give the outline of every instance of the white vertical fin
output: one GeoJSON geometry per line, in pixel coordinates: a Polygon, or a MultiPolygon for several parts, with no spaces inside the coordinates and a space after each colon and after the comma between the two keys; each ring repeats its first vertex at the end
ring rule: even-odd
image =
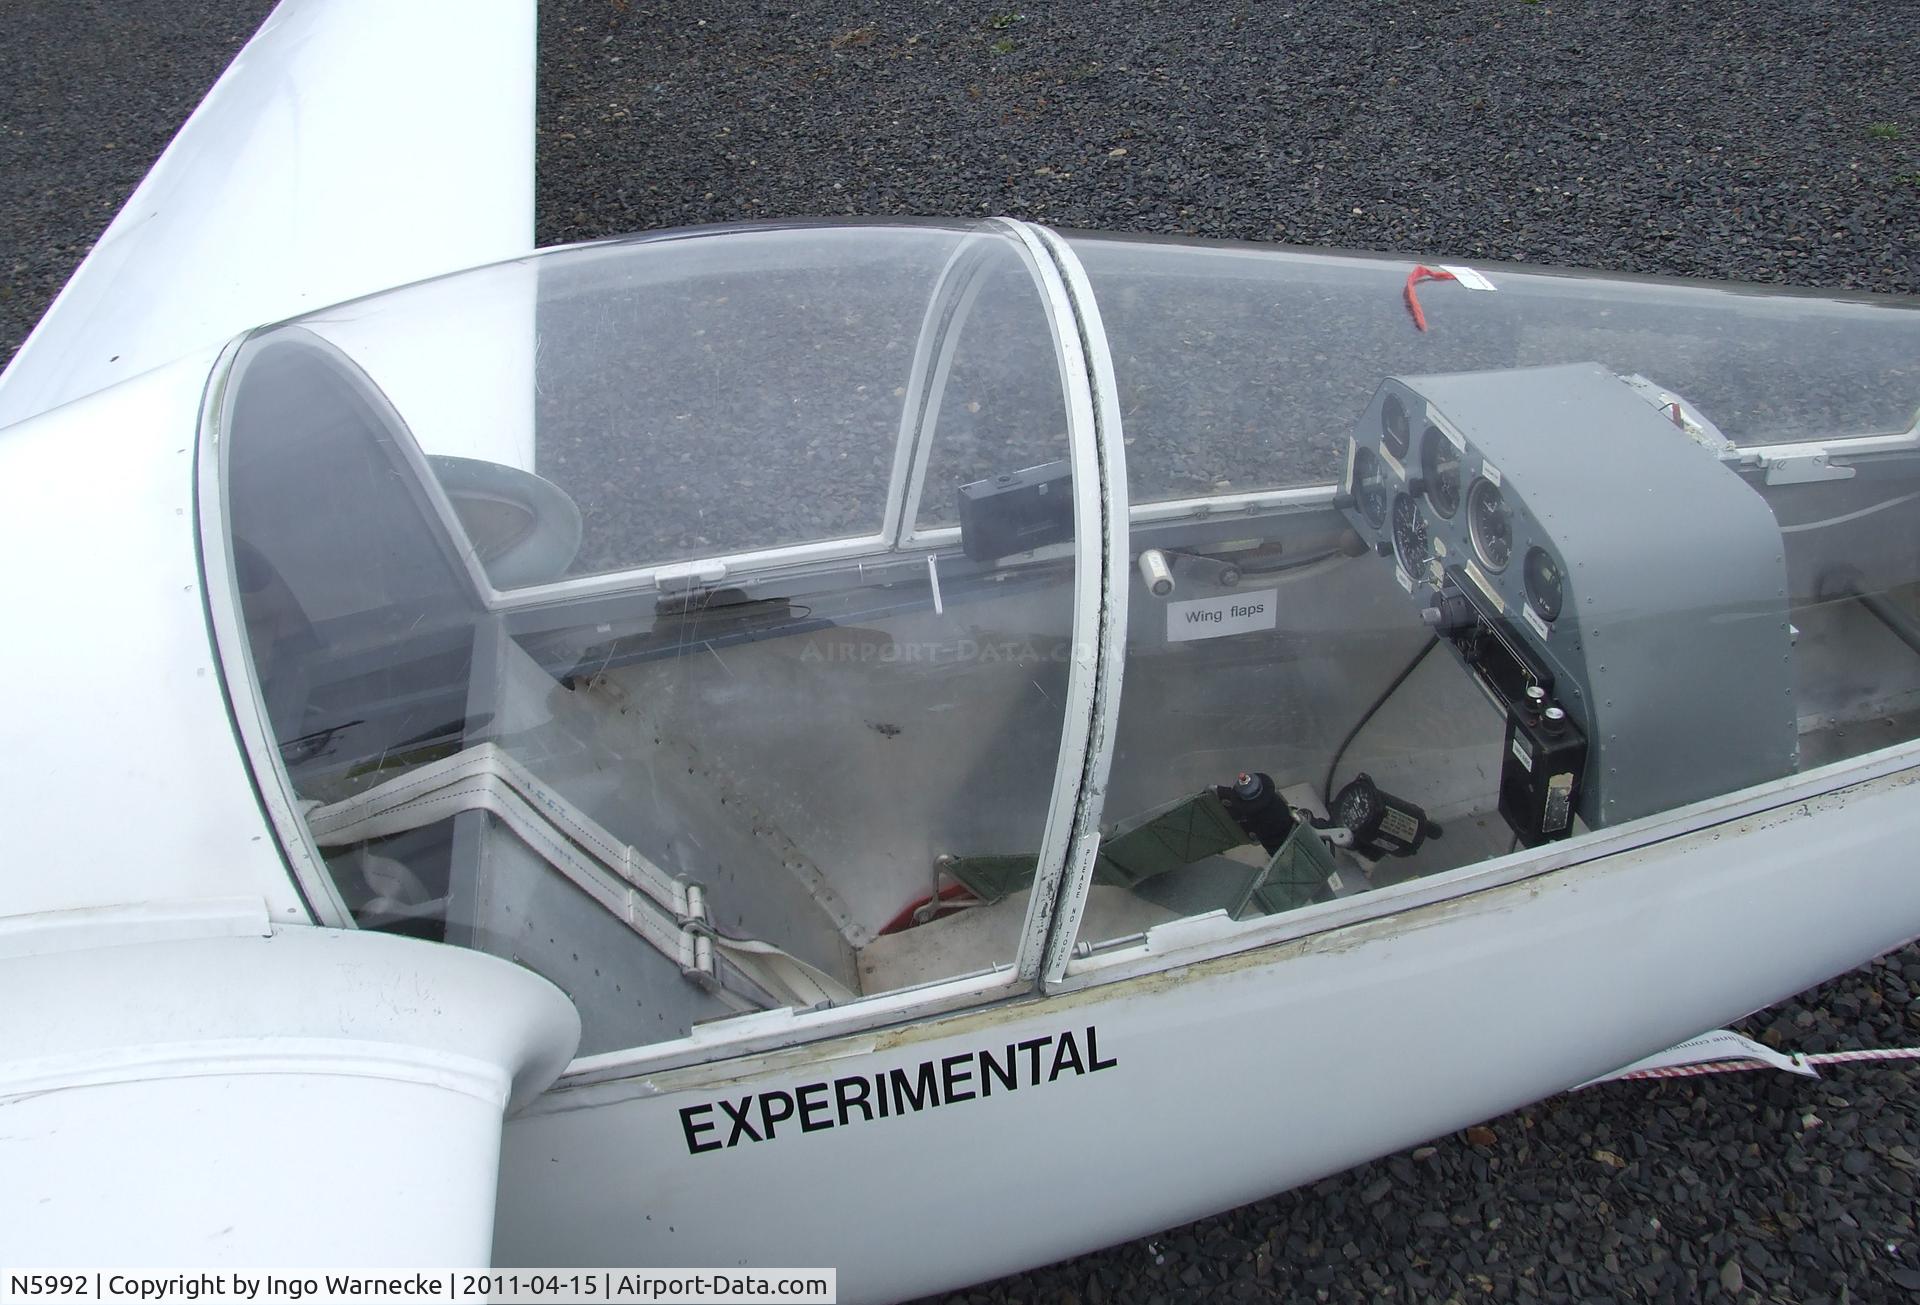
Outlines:
{"type": "Polygon", "coordinates": [[[533,0],[284,0],[193,113],[0,377],[0,427],[109,386],[247,328],[401,283],[527,252],[532,242],[535,16],[533,0]]]}

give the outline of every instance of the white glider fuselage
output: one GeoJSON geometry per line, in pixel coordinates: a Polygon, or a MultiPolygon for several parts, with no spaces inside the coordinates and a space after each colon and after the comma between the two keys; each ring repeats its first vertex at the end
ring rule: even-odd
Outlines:
{"type": "Polygon", "coordinates": [[[571,1072],[506,1127],[496,1250],[500,1263],[835,1264],[849,1299],[901,1299],[1066,1258],[1299,1185],[1552,1094],[1793,992],[1906,939],[1920,906],[1920,886],[1893,848],[1920,823],[1908,770],[1805,801],[1784,786],[1774,806],[1677,816],[1643,845],[1543,874],[1489,865],[1491,888],[1351,924],[1299,921],[1297,937],[1255,949],[1201,941],[1154,957],[1143,947],[1132,976],[806,1047],[656,1073],[628,1072],[611,1056],[571,1072]],[[841,1104],[838,1083],[887,1077],[890,1117],[841,1104]],[[901,1107],[897,1074],[915,1084],[930,1065],[937,1085],[924,1108],[901,1107]],[[826,1110],[777,1119],[814,1084],[826,1110]],[[1016,1091],[981,1062],[1015,1065],[1016,1091]],[[1063,1037],[1078,1043],[1057,1066],[1063,1037]]]}
{"type": "Polygon", "coordinates": [[[0,674],[19,691],[0,724],[0,1107],[0,1258],[10,1263],[836,1266],[843,1300],[895,1300],[1059,1259],[1288,1188],[1570,1087],[1843,971],[1920,934],[1920,661],[1920,396],[1903,390],[1920,316],[1883,298],[1786,297],[1498,268],[1434,270],[1388,259],[1057,233],[1024,222],[727,227],[531,254],[532,7],[287,2],[196,113],[0,381],[0,543],[16,561],[0,674]]]}

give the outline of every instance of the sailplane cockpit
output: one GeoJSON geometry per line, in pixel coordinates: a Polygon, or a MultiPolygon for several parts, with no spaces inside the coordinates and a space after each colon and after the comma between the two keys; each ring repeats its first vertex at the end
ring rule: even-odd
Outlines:
{"type": "Polygon", "coordinates": [[[1197,921],[1222,930],[1538,849],[1912,738],[1920,724],[1920,314],[1893,304],[1189,242],[1069,236],[998,223],[743,226],[582,246],[423,283],[253,333],[232,350],[207,412],[220,463],[216,519],[246,654],[228,659],[259,779],[315,915],[333,926],[395,930],[514,958],[556,982],[582,1012],[585,1053],[665,1042],[758,1009],[830,1007],[962,981],[1011,981],[1048,944],[1084,967],[1197,921]],[[1098,840],[1075,867],[1074,828],[1093,814],[1098,840]]]}

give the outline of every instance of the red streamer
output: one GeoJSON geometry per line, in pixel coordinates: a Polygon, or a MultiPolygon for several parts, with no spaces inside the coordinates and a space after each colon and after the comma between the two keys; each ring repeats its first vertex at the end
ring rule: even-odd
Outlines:
{"type": "Polygon", "coordinates": [[[1406,280],[1404,296],[1417,329],[1424,333],[1427,329],[1426,320],[1415,290],[1416,284],[1423,280],[1448,281],[1456,280],[1454,274],[1444,269],[1431,268],[1424,265],[1416,265],[1406,280]]]}

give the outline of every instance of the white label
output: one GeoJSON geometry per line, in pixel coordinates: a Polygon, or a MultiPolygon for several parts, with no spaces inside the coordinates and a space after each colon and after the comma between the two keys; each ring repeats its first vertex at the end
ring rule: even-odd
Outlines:
{"type": "Polygon", "coordinates": [[[1412,578],[1406,570],[1396,562],[1395,571],[1395,577],[1401,588],[1411,594],[1413,584],[1412,578]]]}
{"type": "Polygon", "coordinates": [[[1522,737],[1516,734],[1511,745],[1512,754],[1530,774],[1532,768],[1532,758],[1525,746],[1522,737]]]}
{"type": "Polygon", "coordinates": [[[1497,288],[1487,277],[1472,268],[1460,265],[1441,265],[1441,269],[1451,274],[1459,284],[1470,290],[1481,291],[1492,291],[1497,288]]]}
{"type": "Polygon", "coordinates": [[[1492,603],[1500,614],[1505,615],[1505,602],[1490,580],[1472,559],[1468,559],[1465,568],[1466,574],[1492,603]]]}
{"type": "Polygon", "coordinates": [[[1411,845],[1419,835],[1420,826],[1411,816],[1395,808],[1387,808],[1382,814],[1379,832],[1404,844],[1411,845]]]}
{"type": "Polygon", "coordinates": [[[1336,894],[1342,894],[1345,890],[1344,882],[1337,870],[1329,874],[1326,881],[1330,889],[1336,894]]]}
{"type": "Polygon", "coordinates": [[[1405,467],[1395,455],[1382,444],[1377,451],[1380,461],[1390,468],[1403,483],[1407,478],[1405,467]]]}
{"type": "Polygon", "coordinates": [[[1274,629],[1277,617],[1277,588],[1262,591],[1167,604],[1168,641],[1190,641],[1274,629]]]}
{"type": "Polygon", "coordinates": [[[1483,477],[1496,487],[1500,487],[1503,483],[1503,478],[1498,468],[1489,462],[1483,462],[1482,471],[1483,477]]]}
{"type": "Polygon", "coordinates": [[[1441,419],[1430,410],[1428,419],[1430,424],[1440,431],[1445,438],[1459,451],[1464,452],[1466,446],[1464,437],[1452,428],[1451,424],[1441,419]]]}
{"type": "Polygon", "coordinates": [[[1530,603],[1523,603],[1523,615],[1527,623],[1542,641],[1548,640],[1550,636],[1550,627],[1536,612],[1530,603]]]}
{"type": "Polygon", "coordinates": [[[1566,829],[1571,819],[1571,795],[1574,779],[1570,771],[1549,777],[1546,798],[1543,809],[1541,825],[1543,833],[1556,833],[1566,829]]]}

